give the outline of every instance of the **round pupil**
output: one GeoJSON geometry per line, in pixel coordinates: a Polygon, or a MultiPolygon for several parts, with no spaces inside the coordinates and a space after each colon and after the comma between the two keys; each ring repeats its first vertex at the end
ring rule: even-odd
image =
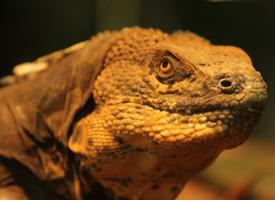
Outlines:
{"type": "Polygon", "coordinates": [[[163,61],[162,66],[164,68],[168,67],[168,61],[164,60],[166,61],[163,61]]]}

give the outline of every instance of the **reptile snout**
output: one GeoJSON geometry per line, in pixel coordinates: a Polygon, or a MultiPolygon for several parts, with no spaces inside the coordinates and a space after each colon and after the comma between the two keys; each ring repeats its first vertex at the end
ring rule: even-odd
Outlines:
{"type": "MultiPolygon", "coordinates": [[[[261,76],[259,72],[253,71],[255,72],[238,74],[232,73],[223,73],[215,76],[216,83],[220,89],[221,93],[228,94],[236,95],[233,100],[239,102],[239,106],[247,109],[251,111],[261,112],[263,110],[267,97],[267,87],[261,76]]],[[[231,98],[228,96],[229,100],[231,98]]]]}
{"type": "Polygon", "coordinates": [[[267,86],[259,72],[255,72],[257,73],[250,75],[246,75],[245,80],[243,91],[246,95],[243,99],[244,104],[250,105],[249,106],[249,110],[252,111],[262,111],[266,102],[267,98],[267,86]]]}
{"type": "Polygon", "coordinates": [[[267,97],[267,87],[261,76],[258,72],[255,71],[250,73],[245,72],[240,74],[232,73],[222,73],[215,76],[216,84],[220,91],[226,95],[231,95],[226,97],[230,99],[233,97],[232,104],[236,104],[236,100],[238,102],[240,107],[249,108],[250,111],[262,111],[264,107],[267,97]],[[232,95],[235,95],[234,98],[232,95]]]}

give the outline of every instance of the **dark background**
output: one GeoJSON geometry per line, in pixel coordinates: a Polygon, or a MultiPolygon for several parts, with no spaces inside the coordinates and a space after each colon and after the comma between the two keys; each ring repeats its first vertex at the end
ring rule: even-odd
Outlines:
{"type": "Polygon", "coordinates": [[[86,39],[100,31],[116,29],[126,26],[139,25],[137,26],[159,28],[165,31],[170,32],[180,29],[193,31],[209,39],[214,43],[236,45],[244,49],[252,58],[255,68],[261,72],[269,87],[269,99],[267,107],[254,135],[275,138],[275,123],[273,123],[275,116],[275,70],[274,66],[275,50],[275,1],[269,0],[212,0],[207,1],[191,0],[188,1],[180,0],[78,0],[11,0],[7,1],[2,1],[0,10],[1,20],[1,44],[0,77],[10,73],[13,66],[21,62],[30,61],[40,56],[65,47],[86,39]]]}

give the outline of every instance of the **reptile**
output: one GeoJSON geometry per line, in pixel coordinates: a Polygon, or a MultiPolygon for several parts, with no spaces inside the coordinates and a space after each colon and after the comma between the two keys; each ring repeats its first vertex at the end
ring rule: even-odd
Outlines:
{"type": "Polygon", "coordinates": [[[267,87],[260,74],[254,68],[250,57],[241,49],[235,46],[215,45],[194,33],[186,31],[179,31],[169,34],[156,29],[133,27],[117,31],[101,33],[90,39],[68,48],[42,57],[32,62],[15,67],[14,81],[0,88],[0,199],[26,200],[33,199],[73,199],[78,200],[91,199],[174,200],[189,178],[213,162],[223,150],[233,148],[243,143],[249,136],[260,116],[267,98],[267,87]],[[34,70],[28,71],[26,66],[30,66],[34,70]]]}

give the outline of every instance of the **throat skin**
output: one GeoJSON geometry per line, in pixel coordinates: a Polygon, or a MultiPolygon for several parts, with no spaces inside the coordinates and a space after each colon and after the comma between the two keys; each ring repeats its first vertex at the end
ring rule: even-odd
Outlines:
{"type": "Polygon", "coordinates": [[[148,106],[132,103],[122,103],[120,104],[103,106],[98,108],[91,114],[79,121],[75,127],[74,131],[69,143],[69,147],[75,152],[84,155],[86,159],[81,162],[81,167],[90,169],[95,177],[104,187],[112,190],[117,196],[126,197],[130,199],[151,199],[159,195],[159,199],[174,199],[183,187],[190,177],[210,164],[218,155],[222,151],[222,147],[209,148],[210,145],[215,146],[216,144],[211,142],[196,140],[200,134],[206,134],[204,138],[211,137],[213,133],[217,133],[221,126],[212,121],[212,127],[207,127],[208,121],[204,115],[184,116],[154,109],[148,106]]]}
{"type": "Polygon", "coordinates": [[[207,155],[202,157],[199,152],[190,154],[180,153],[180,150],[168,151],[165,156],[151,152],[143,152],[143,153],[133,150],[127,152],[118,159],[108,156],[97,162],[95,166],[91,167],[91,171],[105,188],[111,188],[117,196],[124,196],[130,199],[152,199],[156,198],[156,194],[160,195],[157,199],[174,199],[184,186],[189,179],[191,177],[196,173],[204,168],[208,165],[213,162],[217,155],[217,153],[212,152],[207,155]]]}

